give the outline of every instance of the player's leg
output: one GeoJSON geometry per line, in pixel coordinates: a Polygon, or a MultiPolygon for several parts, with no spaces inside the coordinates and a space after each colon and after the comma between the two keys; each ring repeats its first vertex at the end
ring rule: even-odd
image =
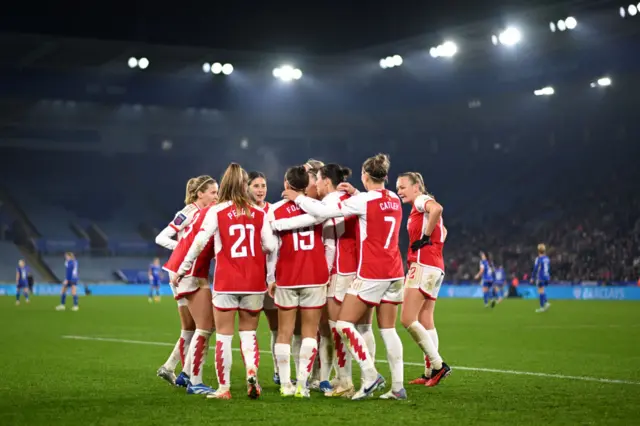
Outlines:
{"type": "Polygon", "coordinates": [[[404,375],[403,346],[395,327],[397,319],[398,305],[395,303],[387,303],[383,302],[376,308],[376,314],[378,325],[387,353],[387,359],[390,369],[392,382],[390,391],[380,397],[384,399],[404,400],[408,397],[404,388],[404,375]]]}
{"type": "Polygon", "coordinates": [[[189,311],[195,323],[195,332],[191,340],[188,352],[191,365],[190,370],[186,372],[189,377],[190,382],[187,388],[187,393],[192,394],[209,394],[214,390],[205,385],[202,378],[203,374],[203,369],[208,351],[210,338],[214,328],[214,321],[211,301],[212,297],[210,289],[206,286],[193,288],[196,284],[196,280],[191,280],[186,297],[188,301],[188,305],[189,311]]]}
{"type": "Polygon", "coordinates": [[[17,305],[21,304],[20,303],[21,288],[18,284],[16,287],[16,300],[15,304],[17,305]]]}
{"type": "Polygon", "coordinates": [[[376,359],[376,341],[372,326],[373,320],[374,309],[368,309],[358,321],[356,325],[356,329],[358,330],[363,337],[366,343],[368,351],[372,359],[376,359]]]}
{"type": "Polygon", "coordinates": [[[167,360],[158,370],[157,375],[173,384],[182,387],[187,387],[189,383],[189,377],[187,372],[191,367],[187,368],[188,350],[196,328],[195,322],[189,311],[187,304],[187,300],[184,298],[177,301],[181,327],[180,336],[167,360]],[[182,366],[182,370],[178,377],[175,376],[175,370],[179,361],[182,366]]]}
{"type": "Polygon", "coordinates": [[[263,307],[264,294],[253,294],[241,296],[239,311],[239,333],[240,337],[242,358],[244,362],[246,371],[247,395],[252,399],[257,399],[261,393],[261,388],[258,382],[258,372],[260,359],[260,355],[256,331],[258,327],[260,315],[263,307]]]}
{"type": "Polygon", "coordinates": [[[68,284],[62,284],[61,294],[60,299],[60,303],[56,308],[56,310],[64,310],[66,309],[65,302],[66,302],[67,290],[69,286],[68,284]]]}
{"type": "Polygon", "coordinates": [[[149,285],[148,297],[148,301],[149,303],[153,303],[153,291],[154,287],[153,282],[150,282],[149,285]]]}
{"type": "Polygon", "coordinates": [[[76,283],[72,283],[70,284],[71,290],[71,292],[73,300],[73,304],[72,311],[76,311],[79,309],[78,300],[77,287],[76,283]]]}
{"type": "Polygon", "coordinates": [[[535,285],[537,285],[537,289],[539,294],[539,301],[540,307],[535,311],[538,312],[543,312],[547,310],[549,308],[550,304],[548,301],[546,294],[545,287],[546,289],[546,283],[541,281],[540,281],[535,285]]]}
{"type": "Polygon", "coordinates": [[[297,370],[297,384],[296,397],[308,398],[310,396],[307,382],[312,370],[314,362],[318,353],[318,347],[317,332],[322,312],[321,308],[301,308],[301,332],[302,340],[299,360],[299,364],[297,370]]]}
{"type": "Polygon", "coordinates": [[[324,394],[327,396],[333,396],[352,397],[355,392],[352,379],[352,360],[351,353],[345,345],[339,332],[336,325],[345,295],[354,278],[354,275],[345,276],[335,275],[335,287],[333,293],[333,297],[330,297],[328,292],[327,306],[329,318],[329,322],[334,340],[334,356],[337,376],[335,384],[332,381],[333,390],[324,394]]]}
{"type": "Polygon", "coordinates": [[[218,384],[218,389],[214,392],[208,394],[207,397],[217,399],[231,399],[230,389],[231,385],[232,351],[232,343],[235,326],[235,319],[239,306],[240,296],[229,294],[214,294],[213,299],[213,307],[216,330],[215,358],[215,367],[218,384]]]}
{"type": "Polygon", "coordinates": [[[30,291],[28,287],[28,286],[25,285],[23,288],[24,297],[27,304],[30,303],[30,291]]]}
{"type": "Polygon", "coordinates": [[[160,289],[160,283],[159,281],[155,281],[154,284],[155,298],[153,299],[157,302],[160,302],[161,298],[160,289]]]}
{"type": "Polygon", "coordinates": [[[329,381],[331,372],[334,365],[334,356],[333,339],[330,324],[329,326],[328,310],[326,306],[321,309],[322,313],[319,324],[319,331],[320,335],[318,352],[320,376],[319,390],[324,393],[332,390],[332,387],[329,381]]]}
{"type": "Polygon", "coordinates": [[[280,391],[282,396],[293,396],[295,392],[291,379],[291,362],[292,348],[291,343],[296,321],[298,300],[294,298],[295,294],[288,294],[294,291],[280,288],[276,288],[275,302],[278,307],[278,329],[276,343],[274,349],[280,375],[280,380],[281,386],[280,391]]]}
{"type": "Polygon", "coordinates": [[[297,377],[297,368],[299,364],[299,357],[302,339],[301,334],[301,321],[300,312],[296,310],[295,326],[291,343],[292,349],[292,354],[294,366],[295,370],[296,368],[296,373],[294,377],[297,377]]]}
{"type": "Polygon", "coordinates": [[[361,369],[364,382],[360,390],[354,395],[353,399],[362,399],[370,395],[376,390],[384,385],[384,379],[378,373],[375,367],[374,360],[369,353],[364,338],[356,328],[355,323],[362,318],[369,309],[379,303],[381,297],[384,290],[380,291],[376,288],[376,282],[367,282],[357,279],[352,284],[343,302],[342,306],[336,326],[344,341],[354,358],[358,363],[361,369]]]}
{"type": "Polygon", "coordinates": [[[270,348],[272,356],[273,365],[274,371],[273,380],[276,385],[280,385],[280,378],[275,352],[275,347],[278,331],[278,311],[274,304],[273,298],[267,294],[264,299],[263,311],[268,322],[270,333],[270,348]]]}

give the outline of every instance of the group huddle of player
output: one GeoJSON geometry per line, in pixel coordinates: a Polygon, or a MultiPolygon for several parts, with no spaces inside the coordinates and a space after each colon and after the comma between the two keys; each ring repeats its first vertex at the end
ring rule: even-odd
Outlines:
{"type": "Polygon", "coordinates": [[[282,396],[309,397],[312,388],[332,397],[368,398],[387,384],[375,367],[375,339],[371,326],[374,309],[391,371],[391,387],[380,399],[407,399],[404,383],[403,346],[396,329],[398,307],[402,305],[401,322],[425,355],[425,374],[409,383],[435,386],[452,371],[438,353],[438,338],[433,315],[435,304],[444,276],[442,250],[447,234],[442,217],[442,206],[427,192],[421,174],[414,172],[401,173],[396,182],[397,194],[385,188],[390,166],[388,155],[379,154],[364,161],[361,172],[362,193],[347,182],[352,171],[337,164],[326,164],[313,160],[286,170],[282,200],[273,204],[266,203],[267,185],[265,176],[258,172],[247,173],[239,164],[230,163],[219,184],[209,176],[192,177],[187,184],[185,206],[156,238],[156,243],[173,251],[165,266],[181,318],[181,335],[167,361],[157,374],[174,385],[185,387],[189,394],[205,394],[208,398],[231,399],[232,340],[238,316],[241,357],[245,365],[248,397],[257,399],[262,392],[258,382],[259,352],[256,332],[261,311],[267,317],[271,333],[271,350],[275,373],[273,378],[282,396]],[[401,203],[413,204],[406,228],[411,242],[407,252],[408,272],[405,276],[398,240],[402,215],[401,203]],[[202,378],[211,336],[215,331],[216,390],[204,384],[202,378]],[[354,386],[351,369],[353,359],[361,367],[361,384],[354,386]],[[208,282],[211,259],[216,260],[212,287],[208,282]],[[175,370],[179,361],[183,369],[176,377],[175,370]],[[295,378],[291,374],[291,356],[294,360],[295,378]]]}

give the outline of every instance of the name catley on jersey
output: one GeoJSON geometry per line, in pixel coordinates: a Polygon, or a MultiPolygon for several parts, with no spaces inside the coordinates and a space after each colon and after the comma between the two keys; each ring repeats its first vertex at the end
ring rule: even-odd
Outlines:
{"type": "MultiPolygon", "coordinates": [[[[279,287],[296,288],[320,286],[326,285],[329,279],[329,267],[325,255],[325,249],[323,241],[323,225],[319,224],[301,228],[277,232],[279,242],[278,247],[277,262],[275,266],[275,281],[279,287]]],[[[294,202],[283,200],[271,206],[268,215],[269,222],[282,219],[288,219],[300,216],[305,213],[294,202]]],[[[271,281],[273,273],[269,269],[267,278],[271,281]]]]}
{"type": "Polygon", "coordinates": [[[401,255],[398,245],[402,212],[399,197],[391,191],[384,189],[360,193],[342,201],[336,205],[327,205],[302,195],[296,199],[296,203],[304,210],[317,217],[325,219],[343,216],[347,218],[351,216],[357,216],[358,220],[359,249],[358,254],[357,277],[366,281],[394,281],[404,278],[404,272],[401,255]]]}
{"type": "MultiPolygon", "coordinates": [[[[212,207],[212,205],[203,209],[199,209],[191,214],[191,223],[187,224],[180,223],[181,228],[178,232],[179,238],[178,243],[168,260],[163,267],[164,270],[177,274],[178,269],[185,259],[187,254],[202,226],[205,216],[212,207]]],[[[208,279],[211,261],[215,255],[214,240],[209,238],[200,253],[193,260],[189,269],[185,271],[185,276],[208,279]]]]}
{"type": "Polygon", "coordinates": [[[225,202],[211,207],[205,216],[202,226],[186,256],[180,271],[188,270],[193,262],[211,238],[214,242],[216,262],[214,274],[213,290],[217,293],[242,294],[258,294],[266,292],[266,267],[265,252],[271,252],[276,249],[277,239],[271,230],[264,211],[257,207],[251,207],[249,217],[242,212],[238,213],[236,207],[230,202],[225,202]]]}
{"type": "MultiPolygon", "coordinates": [[[[423,266],[428,266],[436,268],[440,270],[444,273],[443,247],[446,236],[445,234],[443,218],[441,217],[438,223],[431,234],[431,245],[427,245],[416,251],[408,249],[407,263],[417,263],[423,266]]],[[[422,238],[424,230],[428,222],[428,214],[425,209],[425,206],[428,201],[435,200],[431,197],[426,195],[420,195],[415,199],[407,224],[407,228],[410,242],[416,241],[422,238]]]]}

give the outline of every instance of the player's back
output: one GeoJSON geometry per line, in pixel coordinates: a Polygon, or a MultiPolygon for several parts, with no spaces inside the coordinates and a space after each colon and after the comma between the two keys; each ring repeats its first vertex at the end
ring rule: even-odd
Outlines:
{"type": "MultiPolygon", "coordinates": [[[[310,227],[278,232],[280,243],[276,271],[276,280],[278,286],[293,287],[305,287],[326,284],[329,279],[329,273],[322,237],[322,224],[310,227]]],[[[293,202],[284,200],[274,204],[271,208],[270,217],[276,220],[281,219],[286,219],[302,215],[304,211],[293,202]]]]}
{"type": "Polygon", "coordinates": [[[65,260],[65,279],[70,282],[74,282],[78,280],[78,261],[75,259],[69,259],[65,260]]]}
{"type": "MultiPolygon", "coordinates": [[[[341,275],[347,275],[354,274],[357,269],[358,237],[358,219],[354,216],[344,218],[340,218],[332,219],[335,225],[337,237],[336,245],[335,272],[341,275]]],[[[334,197],[337,204],[351,198],[350,194],[342,192],[334,192],[325,197],[326,203],[333,201],[334,197]]]]}
{"type": "Polygon", "coordinates": [[[360,233],[361,247],[359,255],[359,263],[358,274],[360,278],[372,280],[395,280],[403,278],[404,272],[399,246],[399,234],[402,217],[401,203],[399,197],[391,191],[384,189],[366,192],[366,217],[360,216],[360,233]]]}
{"type": "Polygon", "coordinates": [[[238,212],[236,206],[229,202],[224,202],[214,207],[214,213],[217,219],[217,227],[215,233],[215,242],[216,264],[214,279],[214,291],[225,293],[253,293],[266,291],[266,261],[261,242],[261,233],[266,220],[264,211],[256,207],[250,207],[248,216],[242,211],[238,212]]]}
{"type": "MultiPolygon", "coordinates": [[[[428,266],[437,268],[444,272],[443,246],[446,236],[444,230],[444,219],[440,217],[438,224],[435,226],[430,236],[431,244],[422,246],[418,251],[414,251],[409,247],[407,259],[409,263],[416,262],[423,266],[428,266]]],[[[417,197],[413,204],[407,224],[408,235],[411,242],[421,239],[428,222],[428,214],[425,209],[425,204],[434,198],[424,194],[417,197]]]]}

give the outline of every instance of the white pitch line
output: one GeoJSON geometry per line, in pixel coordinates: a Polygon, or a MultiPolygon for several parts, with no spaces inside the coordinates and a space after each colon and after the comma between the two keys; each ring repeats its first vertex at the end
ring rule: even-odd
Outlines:
{"type": "MultiPolygon", "coordinates": [[[[621,384],[640,385],[640,382],[625,380],[599,378],[584,376],[575,376],[556,374],[508,370],[485,368],[457,366],[452,366],[453,370],[473,371],[517,375],[551,378],[570,380],[584,381],[617,384],[621,384]]],[[[119,343],[124,343],[157,346],[175,346],[175,343],[156,342],[124,339],[83,336],[71,335],[64,335],[60,337],[64,339],[91,341],[97,341],[119,343]]],[[[425,364],[412,362],[404,362],[405,365],[416,366],[422,367],[425,364]]],[[[270,351],[260,351],[261,354],[270,354],[270,351]]],[[[376,362],[384,363],[387,360],[376,360],[376,362]]],[[[234,351],[239,351],[239,348],[233,348],[234,351]]]]}

